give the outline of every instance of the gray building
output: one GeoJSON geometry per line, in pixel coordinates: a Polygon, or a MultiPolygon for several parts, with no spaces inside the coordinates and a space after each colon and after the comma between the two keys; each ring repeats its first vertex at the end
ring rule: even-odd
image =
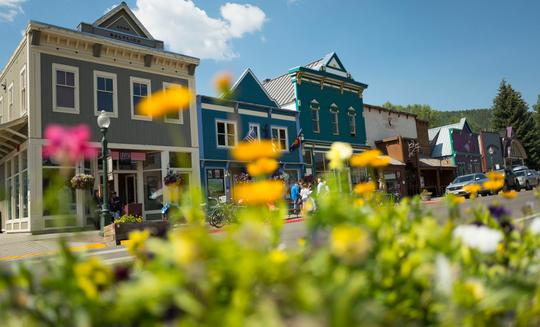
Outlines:
{"type": "Polygon", "coordinates": [[[150,117],[137,112],[136,105],[138,101],[156,91],[174,84],[183,85],[195,91],[195,69],[199,63],[199,59],[164,50],[163,42],[155,39],[138,20],[125,3],[122,3],[91,24],[82,23],[74,30],[34,21],[27,25],[23,38],[0,75],[0,186],[7,191],[0,199],[0,211],[3,230],[7,232],[41,232],[62,228],[92,226],[96,207],[91,198],[91,193],[100,188],[101,160],[94,159],[79,163],[71,167],[61,167],[41,156],[46,141],[43,134],[47,126],[53,123],[67,125],[87,124],[92,130],[92,142],[99,148],[100,133],[95,120],[101,110],[107,111],[111,119],[108,137],[112,160],[112,173],[108,176],[110,188],[117,192],[124,204],[135,203],[135,207],[141,207],[145,219],[160,219],[160,203],[150,198],[150,194],[162,187],[163,178],[168,169],[180,171],[188,182],[198,183],[200,179],[195,99],[187,110],[180,110],[163,118],[150,117]],[[66,182],[66,192],[58,196],[58,201],[70,203],[68,211],[51,212],[44,203],[44,194],[53,177],[62,170],[72,176],[79,173],[93,174],[97,179],[92,190],[74,190],[66,182]]]}

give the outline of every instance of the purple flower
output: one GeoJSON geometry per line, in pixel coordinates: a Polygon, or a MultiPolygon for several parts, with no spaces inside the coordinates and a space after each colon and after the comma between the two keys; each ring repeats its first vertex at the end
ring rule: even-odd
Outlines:
{"type": "Polygon", "coordinates": [[[498,206],[492,205],[488,207],[488,208],[491,215],[492,216],[498,220],[503,219],[501,218],[509,217],[511,214],[511,210],[503,206],[498,206]]]}

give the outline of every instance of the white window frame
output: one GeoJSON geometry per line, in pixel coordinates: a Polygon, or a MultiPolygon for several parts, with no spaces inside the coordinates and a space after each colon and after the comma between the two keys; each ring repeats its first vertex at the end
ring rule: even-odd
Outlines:
{"type": "Polygon", "coordinates": [[[118,98],[117,79],[117,75],[113,73],[95,70],[94,70],[93,74],[94,84],[94,89],[93,87],[94,95],[94,110],[95,116],[99,116],[100,112],[101,112],[98,107],[98,83],[97,81],[98,77],[107,78],[112,79],[113,83],[113,112],[106,112],[107,115],[112,118],[118,118],[118,98]]]}
{"type": "MultiPolygon", "coordinates": [[[[172,119],[167,117],[167,115],[164,116],[164,121],[167,123],[176,124],[180,124],[180,125],[184,124],[184,120],[183,118],[184,114],[183,113],[184,109],[180,108],[179,109],[178,113],[179,115],[179,119],[172,119]]],[[[171,86],[174,86],[185,87],[181,85],[182,84],[167,82],[163,82],[163,86],[162,87],[164,90],[171,86]]]]}
{"type": "Polygon", "coordinates": [[[64,65],[53,63],[52,68],[52,75],[53,84],[52,82],[53,94],[53,101],[52,105],[53,109],[53,112],[56,112],[72,114],[80,114],[79,97],[79,68],[75,66],[64,65]],[[74,73],[74,108],[61,107],[57,106],[56,81],[57,74],[55,73],[59,70],[74,73]]]}
{"type": "Polygon", "coordinates": [[[26,65],[24,65],[21,70],[20,73],[20,87],[19,91],[20,97],[20,101],[21,115],[23,115],[27,113],[28,101],[27,102],[28,96],[27,98],[28,93],[27,86],[28,80],[26,72],[26,65]],[[24,90],[24,95],[23,93],[24,90]]]}
{"type": "Polygon", "coordinates": [[[250,129],[251,131],[251,127],[256,127],[257,129],[257,139],[260,140],[261,140],[261,133],[260,124],[258,123],[249,123],[248,126],[248,134],[250,129]]]}
{"type": "Polygon", "coordinates": [[[271,128],[270,132],[272,141],[274,141],[275,140],[273,136],[273,130],[276,129],[278,130],[278,144],[280,140],[279,137],[279,130],[284,130],[285,132],[285,148],[283,149],[279,149],[283,152],[288,152],[289,143],[288,134],[288,128],[284,126],[274,125],[272,125],[271,128]]]}
{"type": "Polygon", "coordinates": [[[339,125],[339,108],[334,104],[333,103],[330,107],[331,119],[331,127],[332,135],[339,135],[340,130],[339,125]],[[336,120],[335,124],[336,128],[336,131],[334,131],[334,117],[336,120]]]}
{"type": "Polygon", "coordinates": [[[147,97],[151,97],[151,81],[148,79],[140,78],[131,76],[130,79],[130,91],[131,115],[131,119],[135,120],[152,121],[153,117],[152,116],[148,116],[140,115],[135,114],[135,106],[133,100],[133,84],[136,83],[142,84],[146,84],[147,88],[147,97]]]}
{"type": "Polygon", "coordinates": [[[7,113],[8,121],[15,118],[15,115],[13,111],[14,105],[14,90],[13,92],[14,85],[12,81],[7,88],[8,106],[7,113]]]}
{"type": "Polygon", "coordinates": [[[315,100],[312,100],[310,104],[310,110],[311,119],[312,123],[316,121],[317,123],[317,130],[314,129],[313,132],[316,133],[320,133],[320,107],[319,103],[315,100]],[[317,114],[317,120],[314,120],[313,118],[313,114],[314,110],[317,114]]]}
{"type": "Polygon", "coordinates": [[[233,120],[217,119],[215,121],[215,126],[216,144],[217,148],[232,148],[237,145],[239,141],[238,136],[238,131],[237,122],[233,120]],[[225,145],[220,145],[218,141],[219,140],[218,135],[218,123],[224,123],[225,125],[225,145]],[[235,137],[235,144],[233,145],[229,145],[228,143],[228,139],[227,134],[228,136],[228,131],[227,124],[232,124],[234,125],[235,137]]]}
{"type": "Polygon", "coordinates": [[[349,131],[351,136],[356,136],[357,134],[356,115],[356,111],[354,108],[350,107],[348,110],[349,122],[349,131]],[[353,122],[352,126],[354,127],[354,131],[351,127],[351,122],[353,122]]]}

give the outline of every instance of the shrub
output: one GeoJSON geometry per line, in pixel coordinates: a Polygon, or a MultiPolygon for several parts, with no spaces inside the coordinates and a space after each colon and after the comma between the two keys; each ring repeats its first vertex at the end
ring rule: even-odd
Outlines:
{"type": "Polygon", "coordinates": [[[143,217],[130,215],[124,215],[114,220],[114,223],[139,223],[143,221],[143,217]]]}

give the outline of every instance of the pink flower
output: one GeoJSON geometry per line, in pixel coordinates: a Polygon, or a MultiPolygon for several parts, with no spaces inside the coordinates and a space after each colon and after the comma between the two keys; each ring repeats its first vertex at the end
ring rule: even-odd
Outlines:
{"type": "Polygon", "coordinates": [[[88,126],[83,124],[72,127],[67,127],[52,124],[54,125],[49,125],[45,131],[45,137],[48,141],[48,143],[43,150],[43,155],[48,158],[52,158],[57,162],[63,164],[74,164],[84,158],[92,158],[96,156],[98,152],[98,149],[93,147],[89,144],[90,130],[88,126]]]}

